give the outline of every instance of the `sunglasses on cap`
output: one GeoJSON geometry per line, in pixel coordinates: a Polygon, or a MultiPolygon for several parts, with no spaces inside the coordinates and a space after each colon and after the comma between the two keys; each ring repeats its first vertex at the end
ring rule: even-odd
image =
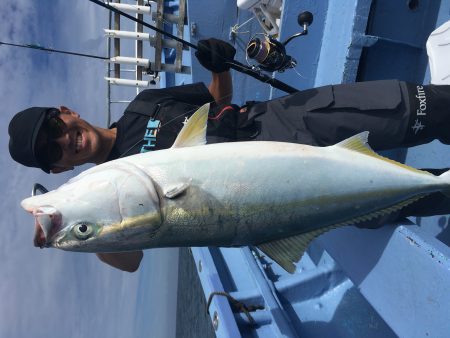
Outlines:
{"type": "Polygon", "coordinates": [[[59,109],[52,108],[47,111],[46,117],[40,130],[38,136],[38,148],[36,152],[37,156],[41,163],[43,163],[50,167],[55,163],[61,159],[63,155],[63,151],[59,144],[56,141],[56,139],[60,138],[64,133],[66,129],[66,125],[63,120],[59,117],[60,113],[59,109]]]}

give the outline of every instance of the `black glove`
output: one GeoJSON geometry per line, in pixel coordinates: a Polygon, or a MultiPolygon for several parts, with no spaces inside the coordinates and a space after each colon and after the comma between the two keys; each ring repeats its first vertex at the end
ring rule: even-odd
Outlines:
{"type": "Polygon", "coordinates": [[[224,41],[213,38],[206,40],[200,40],[198,43],[198,49],[195,53],[195,55],[202,66],[210,71],[215,73],[219,73],[227,71],[230,69],[230,65],[225,62],[229,61],[233,61],[236,51],[234,47],[228,43],[224,41]]]}

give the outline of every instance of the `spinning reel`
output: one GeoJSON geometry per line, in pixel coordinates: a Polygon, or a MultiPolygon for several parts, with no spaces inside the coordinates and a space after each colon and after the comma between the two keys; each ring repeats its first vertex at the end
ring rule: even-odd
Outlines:
{"type": "Polygon", "coordinates": [[[291,56],[287,55],[285,47],[292,40],[300,36],[308,34],[308,27],[313,21],[313,16],[311,12],[306,11],[299,14],[297,20],[298,24],[303,27],[303,31],[295,34],[291,36],[283,43],[268,35],[264,34],[264,39],[262,40],[256,37],[250,40],[246,49],[247,57],[254,60],[258,63],[258,68],[270,72],[278,71],[279,72],[283,72],[287,69],[295,67],[297,64],[296,60],[291,56]]]}

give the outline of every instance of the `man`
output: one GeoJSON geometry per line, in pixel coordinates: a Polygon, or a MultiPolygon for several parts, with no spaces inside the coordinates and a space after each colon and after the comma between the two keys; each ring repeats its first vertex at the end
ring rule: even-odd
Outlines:
{"type": "MultiPolygon", "coordinates": [[[[85,163],[98,164],[121,157],[170,147],[186,119],[203,103],[212,102],[208,128],[208,143],[247,140],[272,140],[324,146],[336,143],[361,131],[370,130],[370,144],[376,149],[385,149],[422,144],[438,139],[445,143],[450,142],[446,126],[450,125],[450,115],[447,111],[450,106],[450,86],[418,86],[395,80],[328,86],[299,92],[266,102],[254,103],[241,107],[230,104],[232,88],[229,64],[234,59],[235,51],[231,45],[216,39],[200,41],[196,55],[201,64],[212,73],[212,81],[208,89],[202,84],[196,84],[141,92],[129,105],[120,119],[108,129],[93,126],[81,119],[77,113],[66,107],[54,108],[32,107],[15,115],[9,126],[10,143],[9,148],[12,158],[23,165],[40,168],[48,173],[59,173],[85,163]]],[[[101,260],[117,268],[127,271],[137,270],[143,252],[97,254],[101,260]]],[[[424,199],[408,209],[407,216],[434,213],[448,213],[446,201],[442,194],[433,194],[428,200],[424,199]]],[[[35,239],[35,244],[39,246],[39,239],[35,239]]]]}

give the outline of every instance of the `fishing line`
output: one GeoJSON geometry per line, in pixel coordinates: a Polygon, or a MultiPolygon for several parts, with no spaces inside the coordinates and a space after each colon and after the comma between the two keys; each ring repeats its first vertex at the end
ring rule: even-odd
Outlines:
{"type": "Polygon", "coordinates": [[[303,79],[308,79],[308,78],[302,75],[297,69],[297,67],[293,67],[295,68],[292,68],[295,73],[300,77],[303,79]]]}
{"type": "Polygon", "coordinates": [[[245,23],[239,24],[235,24],[231,29],[231,34],[245,34],[250,33],[250,31],[240,32],[238,30],[245,25],[252,21],[255,17],[253,15],[252,17],[244,22],[245,23]]]}
{"type": "Polygon", "coordinates": [[[30,44],[19,44],[3,42],[0,41],[0,45],[4,45],[9,46],[24,48],[33,49],[55,53],[79,56],[91,58],[104,60],[108,60],[110,58],[95,55],[79,53],[75,52],[59,50],[50,48],[43,47],[38,45],[30,44]]]}
{"type": "MultiPolygon", "coordinates": [[[[200,108],[202,106],[197,106],[197,108],[192,109],[185,112],[181,113],[180,114],[161,125],[159,128],[163,128],[163,127],[180,118],[185,116],[187,114],[194,112],[200,108]]],[[[121,158],[128,154],[131,150],[140,144],[144,140],[140,140],[138,141],[127,149],[126,151],[121,154],[118,158],[121,158]]],[[[229,95],[223,95],[225,96],[219,98],[219,100],[232,96],[232,94],[227,94],[229,95]]],[[[207,103],[213,104],[211,103],[217,102],[215,101],[211,101],[207,103]]]]}
{"type": "MultiPolygon", "coordinates": [[[[244,65],[235,60],[231,61],[224,61],[233,69],[237,71],[248,75],[256,79],[269,84],[273,87],[284,91],[288,93],[293,93],[298,92],[298,90],[276,79],[264,74],[257,72],[250,67],[244,65]]],[[[95,4],[111,11],[142,25],[185,45],[194,49],[194,50],[198,50],[197,46],[191,43],[172,34],[158,28],[146,22],[124,12],[110,5],[99,0],[87,0],[95,4]]],[[[219,54],[215,55],[223,59],[223,57],[219,54]]],[[[210,52],[215,53],[211,49],[210,52]]]]}

